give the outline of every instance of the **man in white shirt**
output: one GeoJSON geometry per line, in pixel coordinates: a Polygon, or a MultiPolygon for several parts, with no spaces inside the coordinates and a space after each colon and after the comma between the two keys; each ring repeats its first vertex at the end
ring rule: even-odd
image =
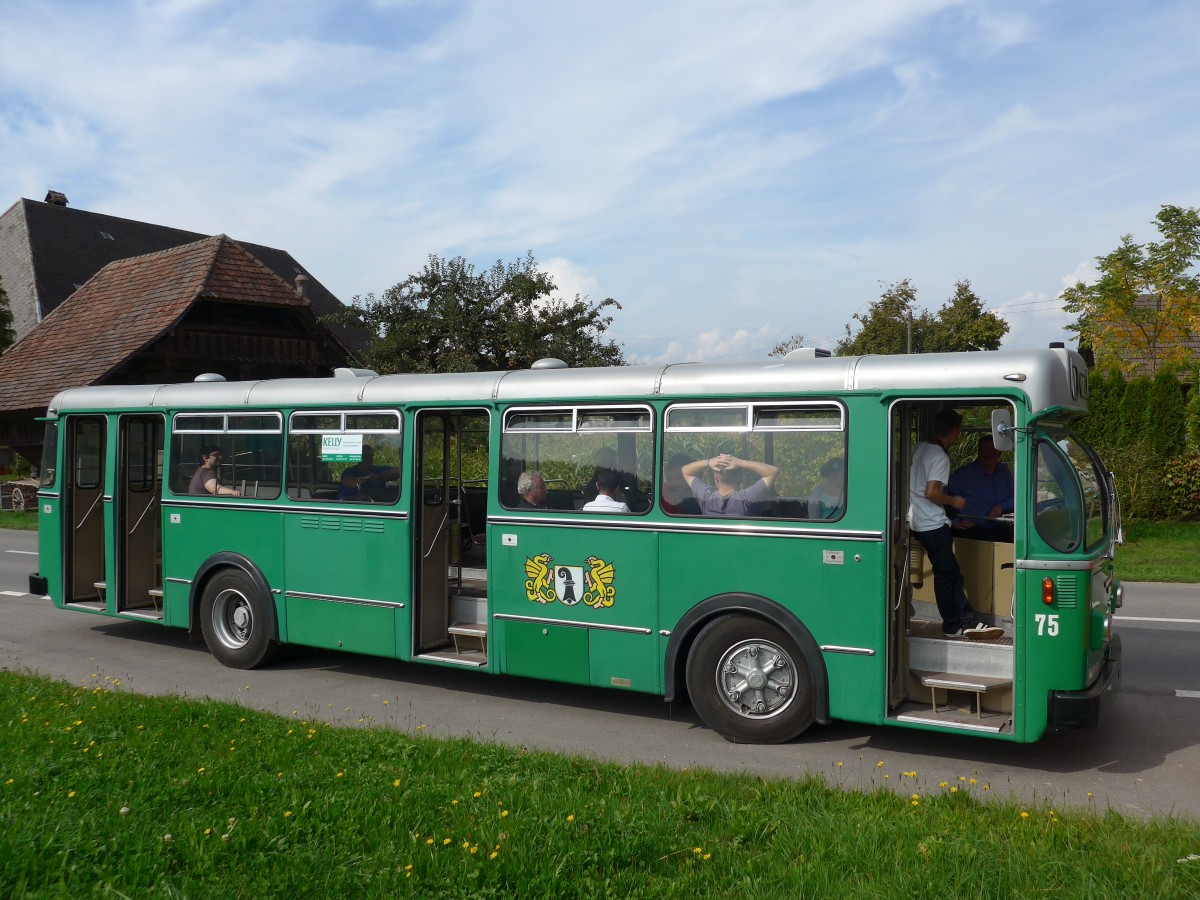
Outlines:
{"type": "Polygon", "coordinates": [[[583,505],[582,510],[590,512],[619,513],[630,513],[630,508],[625,502],[615,499],[615,495],[622,489],[622,478],[614,469],[601,468],[596,474],[594,483],[597,493],[595,498],[583,505]]]}
{"type": "Polygon", "coordinates": [[[961,572],[953,551],[953,540],[950,521],[943,507],[950,506],[962,511],[966,504],[965,497],[948,495],[945,486],[950,476],[949,448],[961,437],[961,414],[946,407],[934,416],[933,438],[914,447],[909,481],[910,499],[910,523],[913,534],[926,550],[934,573],[934,591],[944,633],[948,636],[961,635],[977,639],[992,639],[1002,636],[1003,630],[979,621],[965,594],[961,572]]]}

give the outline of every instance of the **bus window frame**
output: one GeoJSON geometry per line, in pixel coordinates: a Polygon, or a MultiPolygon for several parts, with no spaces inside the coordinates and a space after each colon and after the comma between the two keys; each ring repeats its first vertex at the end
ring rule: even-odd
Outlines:
{"type": "MultiPolygon", "coordinates": [[[[185,461],[176,458],[176,450],[179,446],[177,439],[184,436],[219,435],[238,437],[249,435],[280,435],[280,471],[279,492],[273,496],[234,498],[268,501],[278,500],[285,492],[284,486],[286,470],[286,437],[282,413],[277,411],[218,410],[177,412],[171,416],[168,472],[185,461]],[[256,428],[230,428],[230,420],[252,418],[274,419],[277,424],[276,429],[256,428]],[[221,419],[221,430],[211,426],[194,429],[179,426],[193,420],[210,420],[221,419]]],[[[165,487],[174,498],[194,498],[198,497],[187,490],[177,491],[172,477],[164,478],[165,487]]],[[[236,483],[236,469],[232,469],[230,483],[236,483]]],[[[220,498],[224,502],[228,498],[220,498]]]]}
{"type": "Polygon", "coordinates": [[[404,416],[400,409],[393,407],[378,408],[304,409],[294,410],[289,414],[285,436],[284,481],[283,495],[291,502],[330,504],[338,503],[359,505],[362,501],[320,497],[293,497],[289,492],[291,486],[287,483],[291,468],[292,435],[356,434],[367,435],[395,435],[399,458],[397,463],[396,498],[376,503],[380,506],[396,506],[403,495],[404,449],[404,416]],[[348,417],[392,416],[396,423],[394,428],[377,428],[347,427],[348,417]],[[294,427],[294,422],[301,417],[324,417],[335,418],[339,424],[338,428],[322,427],[318,428],[294,427]]]}

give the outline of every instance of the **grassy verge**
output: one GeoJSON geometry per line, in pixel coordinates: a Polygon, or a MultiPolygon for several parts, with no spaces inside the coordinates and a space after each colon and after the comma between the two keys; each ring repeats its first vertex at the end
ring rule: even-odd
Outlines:
{"type": "Polygon", "coordinates": [[[0,528],[8,529],[36,531],[38,526],[38,515],[36,511],[0,511],[0,528]]]}
{"type": "Polygon", "coordinates": [[[778,781],[640,766],[625,767],[459,740],[275,717],[232,705],[130,695],[98,675],[82,687],[0,672],[0,894],[168,896],[588,896],[613,897],[779,896],[1200,896],[1200,826],[1176,820],[1134,821],[1103,811],[1065,812],[998,801],[966,776],[957,784],[924,785],[918,775],[871,766],[867,779],[903,779],[906,793],[829,790],[820,780],[778,781]]]}
{"type": "Polygon", "coordinates": [[[1117,549],[1116,572],[1121,579],[1129,581],[1153,581],[1195,583],[1200,581],[1200,557],[1195,550],[1200,544],[1200,522],[1170,522],[1136,521],[1125,525],[1126,543],[1117,549]]]}

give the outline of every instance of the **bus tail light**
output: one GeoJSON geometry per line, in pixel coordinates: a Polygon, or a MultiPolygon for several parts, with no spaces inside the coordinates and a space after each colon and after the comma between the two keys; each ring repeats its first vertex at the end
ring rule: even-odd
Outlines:
{"type": "Polygon", "coordinates": [[[1052,604],[1054,600],[1054,580],[1050,577],[1045,577],[1042,582],[1042,602],[1048,606],[1052,604]]]}

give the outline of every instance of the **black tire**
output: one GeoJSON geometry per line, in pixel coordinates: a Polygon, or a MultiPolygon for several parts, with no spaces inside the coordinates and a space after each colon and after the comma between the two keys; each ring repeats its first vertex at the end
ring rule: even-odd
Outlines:
{"type": "Polygon", "coordinates": [[[713,620],[698,635],[688,655],[686,681],[691,702],[702,720],[717,733],[733,743],[781,743],[793,739],[809,727],[814,719],[812,687],[805,660],[796,642],[779,627],[752,617],[730,615],[713,620]]]}
{"type": "Polygon", "coordinates": [[[251,578],[237,569],[225,569],[212,577],[204,589],[201,601],[201,628],[205,642],[211,653],[225,666],[237,669],[252,669],[268,662],[278,653],[278,643],[271,639],[274,610],[262,596],[251,578]]]}

